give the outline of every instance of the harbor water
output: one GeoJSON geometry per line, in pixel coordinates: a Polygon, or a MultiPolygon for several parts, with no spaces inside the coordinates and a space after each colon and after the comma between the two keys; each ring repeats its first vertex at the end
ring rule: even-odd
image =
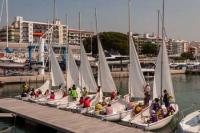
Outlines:
{"type": "MultiPolygon", "coordinates": [[[[173,75],[172,77],[173,83],[176,99],[176,101],[179,106],[179,110],[185,114],[183,115],[185,115],[193,111],[193,107],[197,109],[199,109],[200,101],[200,75],[187,75],[181,74],[183,75],[173,75]]],[[[17,95],[20,94],[21,90],[21,84],[12,84],[10,85],[6,85],[0,88],[0,97],[12,97],[17,95]]],[[[12,132],[20,133],[24,133],[29,132],[29,133],[40,132],[41,130],[45,131],[46,127],[35,127],[32,124],[33,128],[28,128],[30,127],[25,124],[27,123],[19,123],[17,120],[15,131],[13,128],[12,132]]],[[[115,78],[116,85],[122,95],[126,94],[128,90],[127,91],[128,85],[128,78],[115,78]]],[[[0,129],[13,125],[13,121],[1,120],[0,121],[0,129]]],[[[171,124],[155,132],[161,132],[165,133],[172,132],[171,130],[174,125],[171,124]]],[[[35,88],[39,87],[42,83],[38,84],[31,84],[31,86],[35,88]]],[[[180,113],[180,115],[176,117],[178,118],[176,119],[181,119],[182,115],[182,113],[180,113]]]]}

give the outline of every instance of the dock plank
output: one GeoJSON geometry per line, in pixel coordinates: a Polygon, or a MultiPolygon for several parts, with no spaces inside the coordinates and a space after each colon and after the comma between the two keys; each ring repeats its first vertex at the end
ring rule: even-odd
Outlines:
{"type": "Polygon", "coordinates": [[[0,110],[8,112],[14,113],[21,117],[50,127],[62,132],[67,132],[67,131],[79,133],[107,133],[105,132],[114,133],[123,133],[121,132],[128,133],[139,133],[144,132],[144,131],[130,127],[123,126],[115,123],[104,121],[94,118],[85,116],[80,114],[69,112],[46,106],[35,104],[37,103],[31,103],[15,99],[9,98],[3,98],[5,99],[0,99],[0,110]]]}

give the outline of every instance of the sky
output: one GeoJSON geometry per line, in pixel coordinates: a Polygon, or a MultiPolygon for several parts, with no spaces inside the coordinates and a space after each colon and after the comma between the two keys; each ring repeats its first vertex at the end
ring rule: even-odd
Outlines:
{"type": "MultiPolygon", "coordinates": [[[[97,8],[98,26],[99,31],[116,31],[120,32],[127,33],[128,29],[128,0],[56,0],[56,15],[62,22],[64,25],[66,22],[66,13],[68,17],[68,24],[70,28],[78,28],[78,13],[81,12],[81,26],[83,29],[95,31],[94,9],[97,8]]],[[[199,15],[200,11],[200,0],[165,0],[165,24],[167,36],[171,38],[179,39],[200,41],[200,19],[199,15]]],[[[132,27],[131,30],[135,33],[157,33],[157,10],[162,8],[162,0],[132,0],[131,7],[131,23],[132,27]]],[[[9,0],[9,22],[11,23],[14,19],[15,16],[23,16],[25,20],[43,21],[46,22],[53,19],[53,0],[9,0]]],[[[2,21],[1,25],[5,24],[5,11],[4,9],[2,21]]],[[[0,0],[0,6],[1,4],[3,0],[0,0]]]]}

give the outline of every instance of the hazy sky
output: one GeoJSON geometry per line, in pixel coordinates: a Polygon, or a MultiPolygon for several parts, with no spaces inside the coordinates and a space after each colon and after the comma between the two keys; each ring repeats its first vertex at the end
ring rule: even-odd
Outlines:
{"type": "MultiPolygon", "coordinates": [[[[57,0],[56,4],[57,8],[57,17],[62,20],[63,23],[65,23],[65,14],[68,13],[68,23],[71,28],[78,28],[78,12],[80,11],[82,15],[82,27],[88,30],[95,30],[94,17],[94,8],[97,8],[99,31],[118,31],[126,33],[128,30],[128,19],[127,10],[128,0],[57,0]]],[[[200,40],[200,16],[199,18],[200,10],[200,0],[165,0],[166,4],[166,9],[165,20],[166,29],[168,36],[178,39],[196,40],[200,40]]],[[[162,8],[162,0],[132,0],[132,31],[139,33],[157,33],[157,10],[162,8]]],[[[9,0],[9,18],[11,23],[15,16],[23,16],[26,20],[30,20],[43,21],[52,20],[53,16],[53,0],[9,0]]],[[[0,4],[1,4],[3,0],[0,0],[0,4]]],[[[5,18],[5,11],[3,17],[5,18]]]]}

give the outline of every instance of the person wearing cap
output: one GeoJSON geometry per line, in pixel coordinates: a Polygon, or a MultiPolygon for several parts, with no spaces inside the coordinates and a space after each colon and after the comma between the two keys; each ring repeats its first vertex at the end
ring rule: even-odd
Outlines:
{"type": "Polygon", "coordinates": [[[86,87],[83,87],[82,96],[85,97],[88,95],[88,91],[87,91],[86,87]]]}

